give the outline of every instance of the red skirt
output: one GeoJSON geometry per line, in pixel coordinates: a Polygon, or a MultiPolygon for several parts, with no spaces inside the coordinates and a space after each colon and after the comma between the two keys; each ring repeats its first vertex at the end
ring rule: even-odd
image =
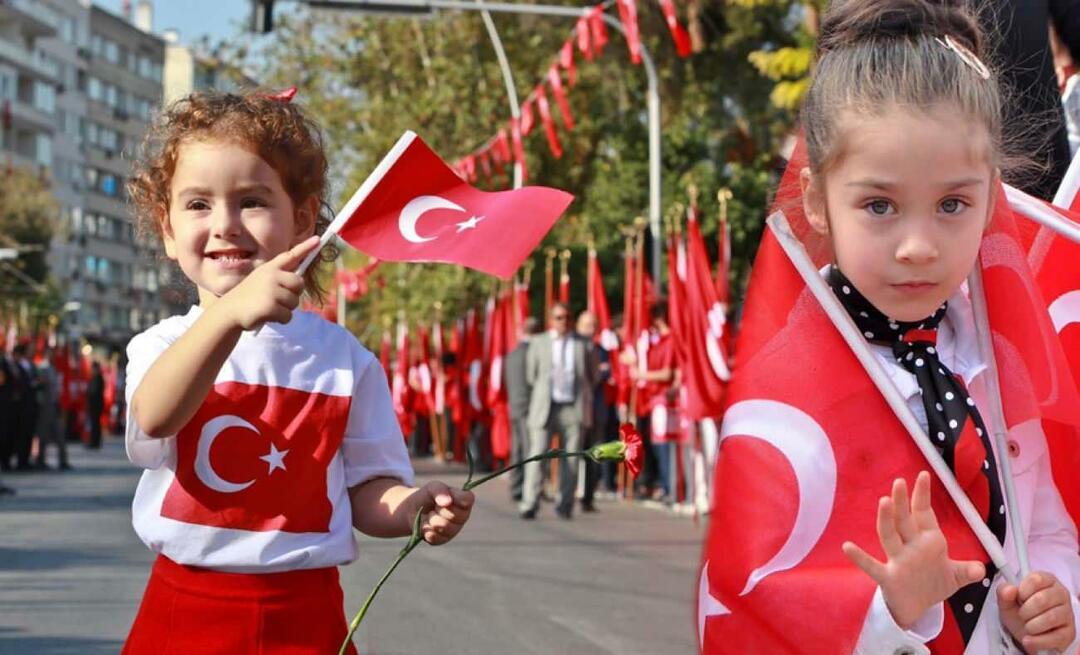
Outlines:
{"type": "MultiPolygon", "coordinates": [[[[153,567],[141,605],[123,650],[122,655],[317,655],[336,654],[347,632],[343,606],[343,596],[336,567],[265,574],[226,573],[178,564],[159,554],[153,567]]],[[[349,653],[356,655],[356,649],[350,645],[349,653]]]]}

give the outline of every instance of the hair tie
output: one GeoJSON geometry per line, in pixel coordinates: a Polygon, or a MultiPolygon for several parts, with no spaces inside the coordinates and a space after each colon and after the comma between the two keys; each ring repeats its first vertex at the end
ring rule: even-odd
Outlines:
{"type": "Polygon", "coordinates": [[[935,40],[945,48],[954,52],[962,61],[973,69],[983,80],[990,80],[992,75],[988,67],[968,48],[955,40],[950,35],[945,35],[944,39],[935,37],[935,40]]]}
{"type": "Polygon", "coordinates": [[[270,99],[288,103],[293,99],[297,92],[297,88],[293,86],[277,93],[266,96],[270,99]]]}

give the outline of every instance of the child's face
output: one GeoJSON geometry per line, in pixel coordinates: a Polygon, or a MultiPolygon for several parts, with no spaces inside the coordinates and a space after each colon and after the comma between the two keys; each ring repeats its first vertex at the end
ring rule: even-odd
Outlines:
{"type": "Polygon", "coordinates": [[[179,146],[176,167],[170,184],[170,209],[163,229],[166,254],[178,263],[187,278],[198,286],[200,304],[205,305],[232,289],[258,266],[312,235],[317,201],[314,197],[299,207],[294,206],[276,171],[256,154],[236,143],[220,140],[194,140],[179,146]]]}
{"type": "Polygon", "coordinates": [[[804,170],[802,177],[806,215],[815,230],[830,237],[837,265],[873,305],[890,318],[903,321],[918,321],[930,315],[958,288],[973,268],[984,230],[991,216],[997,172],[989,162],[990,142],[985,129],[967,117],[940,109],[920,114],[897,108],[875,117],[847,117],[842,137],[844,150],[838,161],[822,177],[804,170]]]}

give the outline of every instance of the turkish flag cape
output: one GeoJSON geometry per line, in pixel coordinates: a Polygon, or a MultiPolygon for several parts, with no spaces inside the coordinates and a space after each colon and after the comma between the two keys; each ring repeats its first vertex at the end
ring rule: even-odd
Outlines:
{"type": "Polygon", "coordinates": [[[492,415],[491,436],[492,457],[497,460],[507,460],[510,454],[511,430],[509,414],[508,397],[503,378],[503,368],[505,356],[511,350],[513,311],[512,300],[509,294],[503,294],[496,302],[491,322],[491,345],[488,372],[487,403],[492,415]]]}
{"type": "Polygon", "coordinates": [[[573,199],[572,195],[556,189],[534,187],[491,193],[478,190],[466,183],[413,132],[406,132],[378,165],[335,218],[327,232],[337,235],[352,246],[382,260],[395,261],[455,263],[506,279],[510,278],[555,223],[573,199]]]}
{"type": "Polygon", "coordinates": [[[730,378],[724,333],[726,328],[724,308],[717,296],[696,214],[692,212],[688,219],[686,276],[684,321],[682,377],[687,399],[686,412],[691,419],[696,420],[720,416],[726,383],[730,378]]]}
{"type": "MultiPolygon", "coordinates": [[[[911,480],[928,464],[771,234],[767,229],[754,266],[738,342],[739,359],[728,392],[715,475],[715,500],[698,588],[698,631],[704,653],[852,653],[876,584],[841,553],[841,542],[852,539],[879,559],[883,557],[875,529],[877,500],[896,476],[911,480]],[[827,598],[829,602],[807,602],[812,598],[827,598]]],[[[1078,425],[1076,387],[1059,383],[1057,396],[1043,394],[1047,380],[1066,372],[1066,365],[1024,257],[1010,209],[1002,194],[983,241],[980,257],[1007,426],[1047,417],[1078,425]]],[[[827,242],[814,236],[802,213],[797,176],[806,159],[801,146],[789,165],[776,200],[817,266],[830,261],[827,242]]],[[[932,492],[934,508],[954,559],[986,559],[982,548],[936,477],[932,492]]],[[[934,652],[960,652],[940,639],[930,645],[934,652]]],[[[1057,461],[1063,444],[1050,442],[1051,461],[1057,461]]],[[[1077,516],[1068,490],[1062,490],[1067,506],[1077,516]]]]}

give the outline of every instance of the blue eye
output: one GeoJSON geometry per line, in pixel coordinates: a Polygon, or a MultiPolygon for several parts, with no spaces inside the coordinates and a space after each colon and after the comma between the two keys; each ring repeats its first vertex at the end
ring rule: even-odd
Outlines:
{"type": "Polygon", "coordinates": [[[891,203],[889,201],[882,199],[875,199],[865,204],[864,208],[874,216],[881,217],[888,215],[893,208],[891,203]]]}
{"type": "Polygon", "coordinates": [[[964,210],[968,205],[962,200],[955,198],[950,198],[943,201],[940,206],[943,213],[948,214],[957,214],[964,210]]]}

